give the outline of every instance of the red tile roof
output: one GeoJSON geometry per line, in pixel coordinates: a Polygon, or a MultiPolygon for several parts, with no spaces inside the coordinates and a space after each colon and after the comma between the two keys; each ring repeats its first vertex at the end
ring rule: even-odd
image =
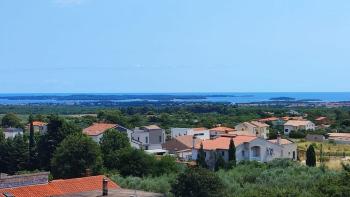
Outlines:
{"type": "Polygon", "coordinates": [[[227,127],[218,127],[210,129],[211,131],[224,132],[226,133],[235,131],[235,129],[227,127]]]}
{"type": "MultiPolygon", "coordinates": [[[[17,197],[43,197],[63,195],[68,194],[84,192],[88,191],[101,190],[102,188],[102,181],[104,177],[102,174],[98,176],[93,176],[80,178],[61,180],[55,180],[46,184],[40,185],[36,185],[4,189],[0,189],[0,196],[5,193],[10,193],[17,197]]],[[[112,181],[108,181],[108,189],[114,189],[121,188],[117,184],[112,181]]]]}
{"type": "Polygon", "coordinates": [[[95,136],[99,135],[103,133],[107,130],[113,128],[114,128],[118,125],[114,124],[100,123],[95,123],[89,127],[84,129],[83,132],[84,133],[90,136],[95,136]]]}
{"type": "Polygon", "coordinates": [[[47,125],[47,123],[39,121],[33,121],[33,126],[43,126],[47,125]]]}
{"type": "Polygon", "coordinates": [[[268,118],[259,119],[258,121],[263,122],[276,121],[280,119],[276,117],[270,117],[268,118]]]}
{"type": "MultiPolygon", "coordinates": [[[[202,142],[204,151],[205,150],[214,150],[218,149],[223,150],[228,150],[231,138],[232,137],[219,137],[211,140],[205,140],[202,142]]],[[[258,137],[255,136],[239,135],[235,136],[233,136],[232,138],[236,147],[245,142],[249,142],[254,140],[258,137]]],[[[196,149],[198,149],[200,148],[200,144],[196,144],[196,149]]]]}
{"type": "Polygon", "coordinates": [[[197,131],[204,131],[208,129],[204,127],[200,127],[198,128],[192,128],[192,130],[196,132],[197,131]]]}

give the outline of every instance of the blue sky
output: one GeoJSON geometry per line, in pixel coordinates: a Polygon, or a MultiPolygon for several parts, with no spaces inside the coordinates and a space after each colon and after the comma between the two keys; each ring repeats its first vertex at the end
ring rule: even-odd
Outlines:
{"type": "Polygon", "coordinates": [[[90,0],[36,0],[32,1],[14,0],[0,0],[0,93],[94,92],[118,93],[129,92],[250,92],[323,91],[350,91],[349,75],[350,71],[350,1],[306,0],[254,0],[241,1],[225,0],[90,0]]]}

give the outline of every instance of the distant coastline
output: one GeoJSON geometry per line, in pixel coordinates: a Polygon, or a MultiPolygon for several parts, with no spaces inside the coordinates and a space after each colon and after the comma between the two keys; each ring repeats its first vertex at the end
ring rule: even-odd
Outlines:
{"type": "Polygon", "coordinates": [[[162,93],[154,94],[150,93],[106,94],[103,93],[99,94],[59,94],[61,93],[53,94],[0,94],[0,104],[5,105],[28,104],[77,104],[75,105],[91,103],[89,104],[102,103],[135,103],[140,102],[153,103],[157,102],[168,103],[191,103],[195,102],[224,103],[235,104],[264,103],[262,104],[270,103],[274,104],[279,103],[308,103],[331,102],[346,102],[350,101],[350,92],[334,92],[336,93],[326,92],[322,93],[308,92],[295,93],[291,92],[287,92],[283,93],[192,93],[162,93]]]}

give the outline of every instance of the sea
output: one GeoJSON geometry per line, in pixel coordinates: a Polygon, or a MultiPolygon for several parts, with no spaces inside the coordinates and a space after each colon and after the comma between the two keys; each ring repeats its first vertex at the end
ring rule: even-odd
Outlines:
{"type": "MultiPolygon", "coordinates": [[[[241,103],[247,103],[256,102],[271,101],[271,99],[282,98],[291,98],[295,100],[308,100],[316,102],[335,102],[350,101],[350,92],[246,92],[232,93],[209,92],[205,93],[114,93],[83,93],[86,95],[164,95],[187,96],[202,96],[205,98],[199,99],[173,99],[170,101],[179,102],[218,102],[241,103]]],[[[77,95],[81,95],[81,93],[74,93],[70,94],[66,93],[54,93],[46,94],[42,93],[28,94],[23,94],[19,93],[17,94],[0,94],[0,104],[11,105],[22,104],[43,103],[47,103],[58,104],[86,102],[86,100],[84,101],[74,100],[66,101],[51,99],[32,100],[28,99],[22,99],[11,100],[2,98],[2,97],[17,96],[58,96],[77,95]]],[[[145,99],[138,99],[133,97],[133,99],[116,100],[112,102],[130,102],[145,101],[145,99]]],[[[147,101],[154,102],[159,102],[155,99],[147,101]]]]}

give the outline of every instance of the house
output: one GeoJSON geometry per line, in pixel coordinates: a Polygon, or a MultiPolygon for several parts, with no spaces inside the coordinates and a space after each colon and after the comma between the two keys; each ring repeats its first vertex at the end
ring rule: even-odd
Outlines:
{"type": "MultiPolygon", "coordinates": [[[[48,130],[47,123],[39,121],[33,121],[34,132],[40,132],[38,133],[43,134],[47,133],[47,128],[48,130]]],[[[27,126],[29,129],[30,125],[30,124],[28,124],[27,126]]]]}
{"type": "Polygon", "coordinates": [[[137,127],[133,130],[131,134],[131,138],[135,141],[139,142],[140,144],[145,150],[160,149],[162,148],[162,145],[165,141],[165,131],[156,125],[148,125],[150,126],[137,127]]]}
{"type": "Polygon", "coordinates": [[[129,139],[131,139],[131,131],[117,124],[101,123],[93,123],[92,125],[88,127],[83,130],[83,133],[93,138],[94,141],[98,143],[102,137],[105,131],[109,130],[110,129],[115,129],[118,131],[122,132],[126,132],[128,135],[129,139]]]}
{"type": "Polygon", "coordinates": [[[175,138],[180,136],[189,135],[195,135],[199,138],[204,139],[210,139],[210,132],[207,128],[201,127],[199,128],[171,128],[171,138],[175,138]]]}
{"type": "Polygon", "coordinates": [[[21,128],[15,128],[9,127],[11,128],[5,128],[4,127],[3,132],[5,136],[5,138],[13,138],[17,135],[23,135],[23,129],[21,128]]]}
{"type": "Polygon", "coordinates": [[[258,137],[267,138],[269,133],[269,125],[262,122],[256,121],[251,121],[249,122],[244,122],[240,124],[239,124],[235,127],[236,131],[236,134],[245,135],[253,135],[258,137]]]}
{"type": "Polygon", "coordinates": [[[98,190],[102,190],[102,186],[104,181],[108,181],[106,188],[111,189],[119,189],[120,187],[115,183],[102,175],[96,176],[92,176],[80,178],[68,179],[62,180],[64,179],[49,181],[49,172],[40,172],[38,173],[11,176],[3,175],[0,178],[0,196],[4,196],[27,197],[43,197],[54,196],[71,195],[75,196],[77,193],[93,191],[98,190]]]}
{"type": "Polygon", "coordinates": [[[329,141],[332,141],[338,144],[350,144],[350,133],[328,133],[329,137],[328,138],[329,141]]]}
{"type": "Polygon", "coordinates": [[[307,134],[305,138],[307,140],[305,141],[320,142],[324,142],[326,139],[324,135],[314,134],[307,134]]]}
{"type": "Polygon", "coordinates": [[[288,136],[291,131],[306,130],[315,130],[315,124],[313,122],[306,120],[288,120],[284,125],[284,134],[288,136]]]}
{"type": "Polygon", "coordinates": [[[318,125],[326,125],[330,124],[330,122],[328,118],[326,117],[320,116],[322,117],[318,117],[315,119],[315,123],[318,125]]]}
{"type": "MultiPolygon", "coordinates": [[[[274,159],[281,158],[286,158],[294,160],[298,159],[297,158],[297,144],[286,139],[282,139],[279,135],[276,140],[268,140],[254,136],[240,135],[231,135],[225,136],[225,135],[214,139],[202,141],[203,149],[205,152],[205,158],[207,163],[209,167],[213,168],[215,164],[216,159],[219,154],[223,157],[225,161],[228,161],[228,151],[231,138],[234,142],[236,149],[236,161],[238,162],[244,160],[251,161],[268,162],[274,159]]],[[[196,160],[198,155],[198,151],[200,148],[200,144],[197,144],[192,152],[192,159],[196,160]]]]}
{"type": "Polygon", "coordinates": [[[187,161],[188,159],[189,161],[192,157],[192,149],[195,145],[200,144],[200,143],[202,140],[192,135],[186,135],[182,136],[179,136],[168,141],[163,144],[162,143],[162,148],[166,150],[171,154],[175,154],[180,158],[187,161]]]}
{"type": "Polygon", "coordinates": [[[228,134],[235,131],[235,129],[227,127],[226,127],[221,126],[217,127],[210,129],[210,138],[213,138],[221,135],[228,134]]]}

